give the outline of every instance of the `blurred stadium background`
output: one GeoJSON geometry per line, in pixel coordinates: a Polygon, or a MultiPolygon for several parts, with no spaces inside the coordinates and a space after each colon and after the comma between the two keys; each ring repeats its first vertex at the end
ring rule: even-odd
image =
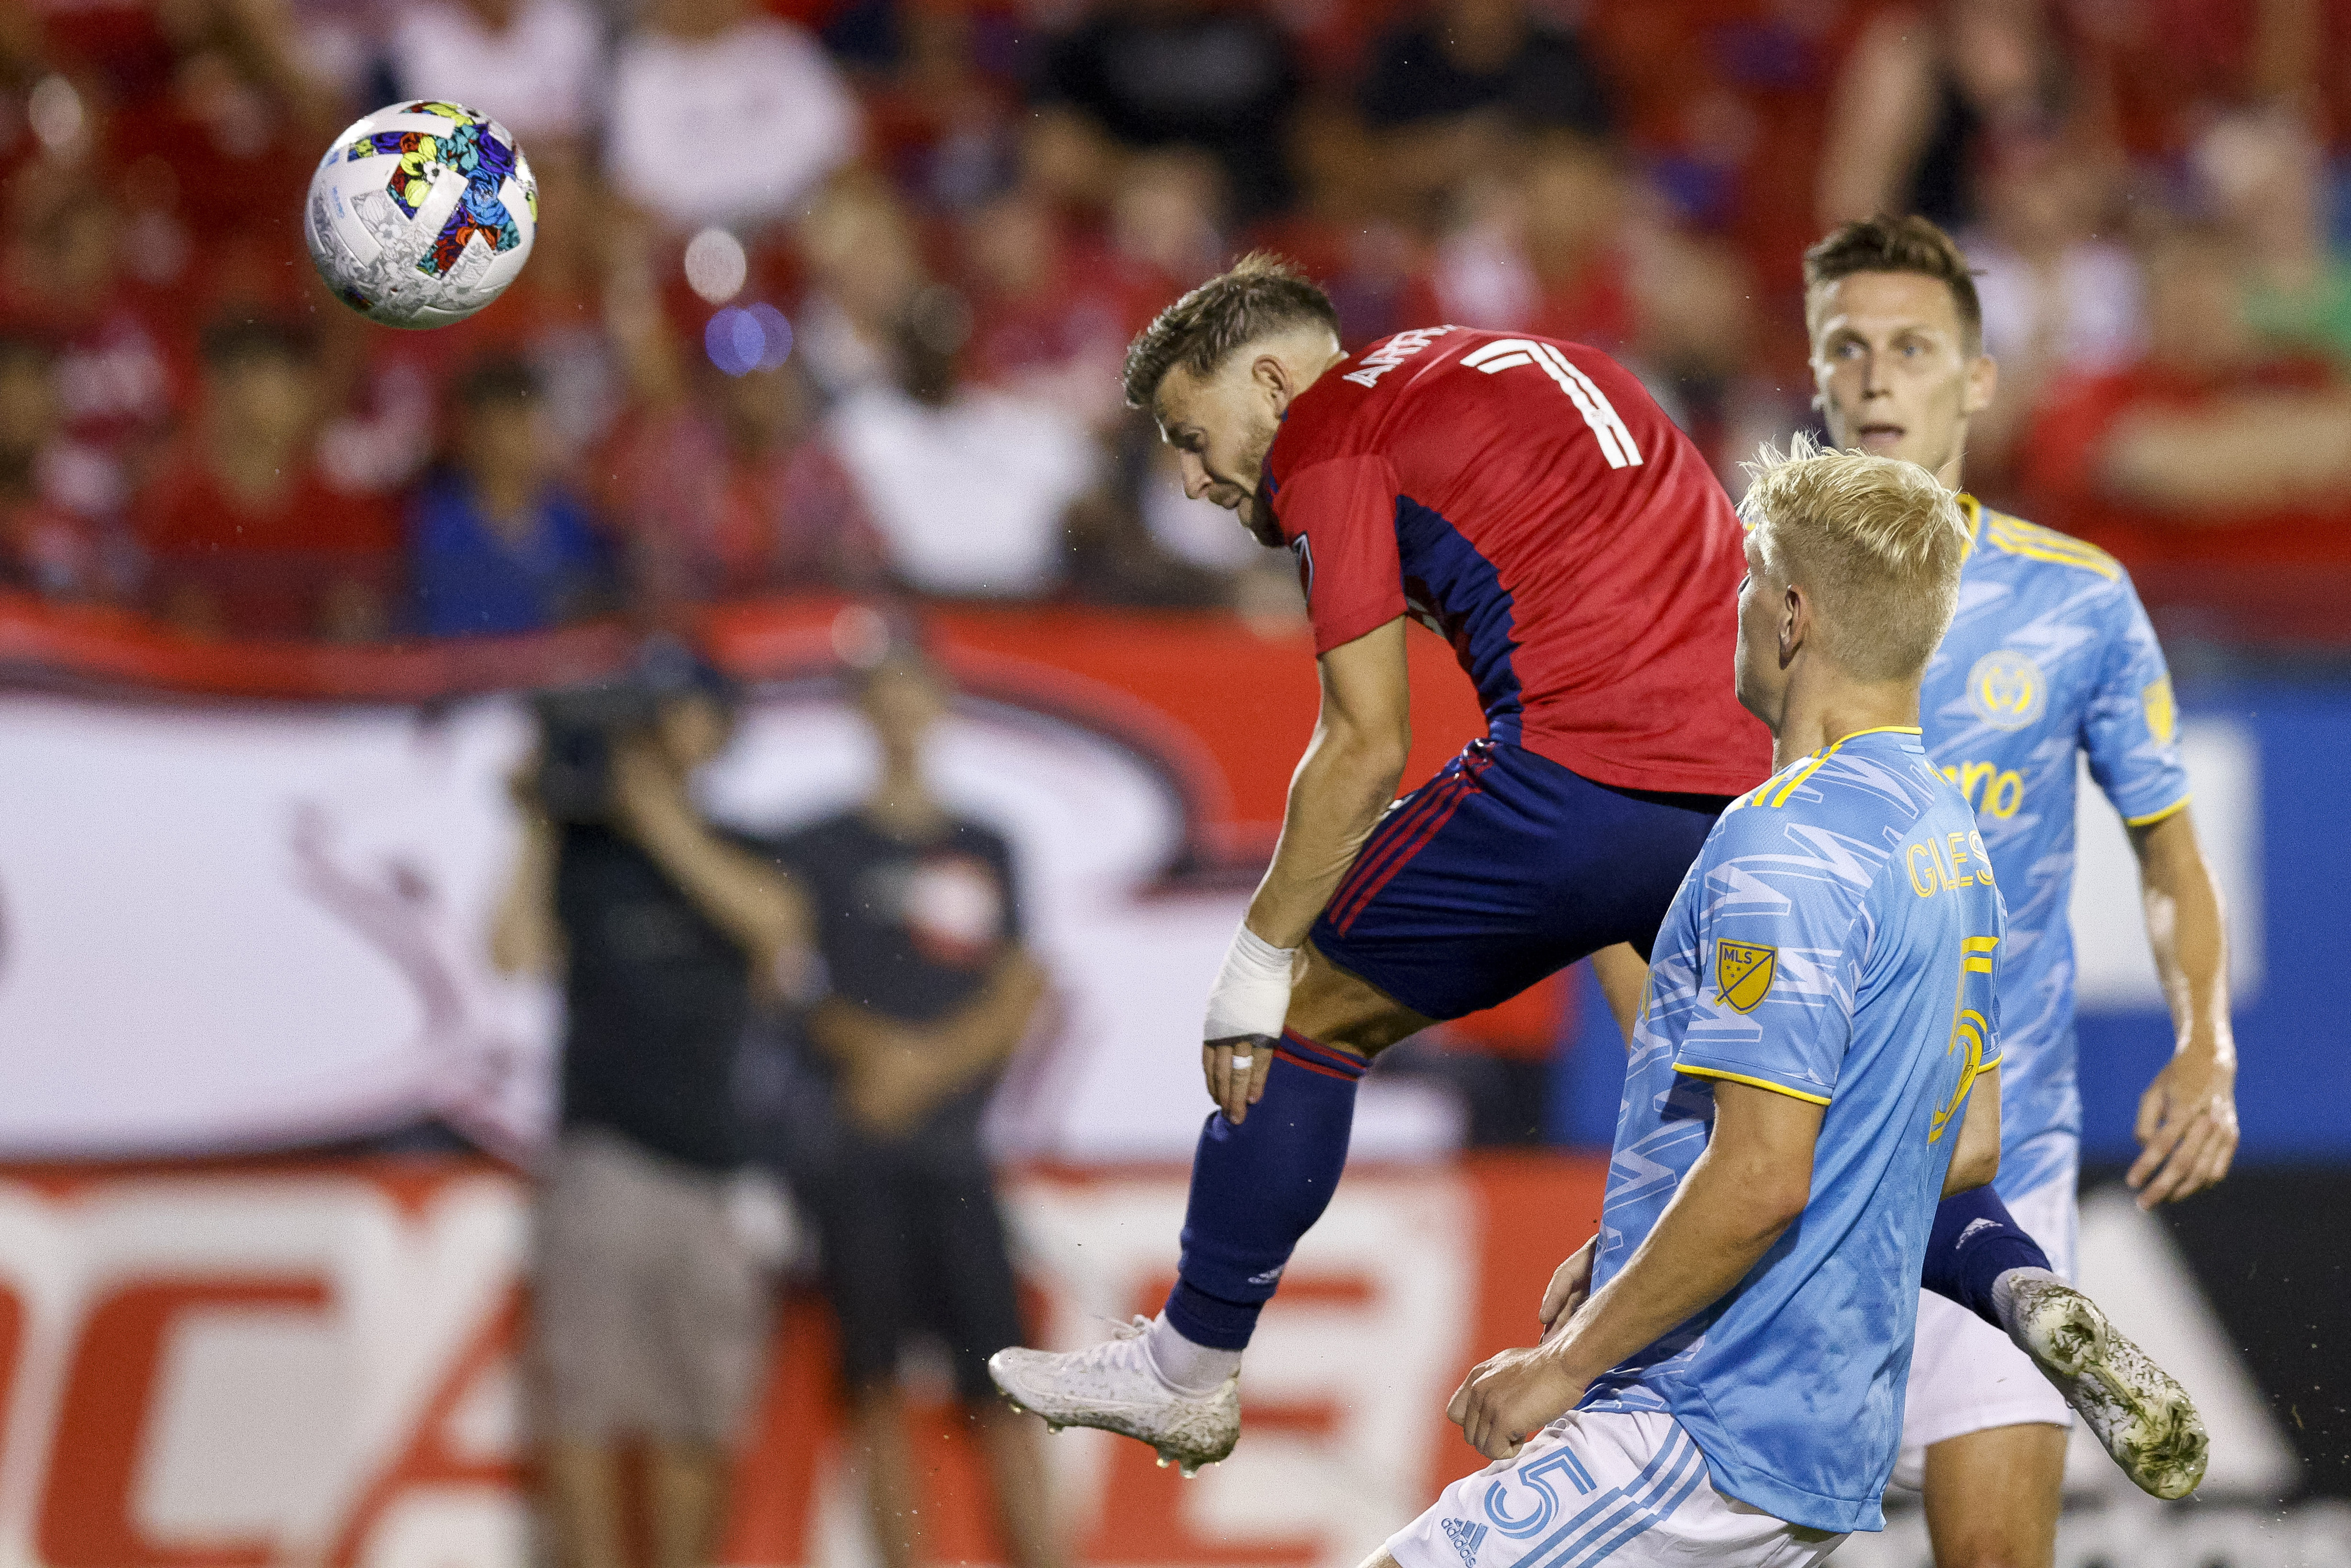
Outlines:
{"type": "MultiPolygon", "coordinates": [[[[2201,1501],[2158,1508],[2088,1456],[2060,1546],[2070,1568],[2351,1563],[2351,6],[2341,0],[5,0],[0,34],[0,1564],[59,1568],[491,1567],[534,1560],[519,1364],[528,1165],[549,1128],[555,999],[490,967],[486,933],[516,838],[505,779],[532,743],[527,692],[610,674],[648,629],[691,634],[752,691],[742,740],[707,781],[714,815],[764,832],[837,808],[871,765],[837,673],[862,601],[914,604],[962,692],[935,758],[943,793],[1011,838],[1054,996],[991,1112],[1035,1333],[1078,1342],[1165,1291],[1200,1102],[1193,1046],[1200,995],[1271,839],[1315,695],[1294,577],[1181,489],[1114,378],[1126,338],[1175,294],[1251,245],[1286,250],[1332,287],[1352,342],[1442,319],[1592,340],[1633,364],[1738,490],[1740,459],[1809,422],[1798,256],[1829,222],[1882,208],[1922,210],[1961,233],[1980,267],[2002,393],[1970,452],[1976,494],[2115,550],[2132,569],[2172,657],[2200,820],[2231,904],[2244,1145],[2222,1188],[2152,1217],[2120,1195],[2137,1094],[2170,1047],[2120,827],[2086,790],[2078,894],[2089,1283],[2204,1403],[2216,1453],[2201,1501]],[[302,188],[319,150],[356,113],[408,95],[455,98],[507,123],[540,174],[539,249],[511,295],[461,328],[409,336],[366,327],[316,286],[298,235],[302,188]],[[2184,491],[2124,482],[2108,444],[2153,421],[2210,458],[2184,491]],[[531,542],[497,572],[465,549],[487,517],[531,542]]],[[[1587,977],[1575,975],[1385,1061],[1367,1086],[1353,1170],[1268,1317],[1240,1457],[1188,1485],[1093,1433],[1049,1447],[1076,1563],[1351,1564],[1468,1461],[1438,1406],[1476,1353],[1522,1337],[1547,1272],[1594,1215],[1623,1060],[1587,977]]],[[[784,1315],[720,1561],[753,1564],[870,1562],[841,1446],[825,1315],[779,1230],[784,1315]]],[[[977,1465],[940,1389],[916,1411],[940,1561],[999,1561],[977,1465]]],[[[1417,771],[1473,734],[1478,717],[1443,646],[1416,640],[1417,771]]],[[[1916,1512],[1839,1562],[1922,1563],[1916,1512]]]]}

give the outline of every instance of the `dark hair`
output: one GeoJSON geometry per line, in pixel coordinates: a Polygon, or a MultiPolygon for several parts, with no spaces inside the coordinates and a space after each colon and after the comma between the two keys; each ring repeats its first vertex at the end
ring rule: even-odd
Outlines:
{"type": "Polygon", "coordinates": [[[496,403],[527,404],[536,400],[542,391],[539,374],[526,361],[510,357],[494,357],[476,361],[465,372],[455,390],[457,406],[470,412],[496,403]]]}
{"type": "Polygon", "coordinates": [[[275,359],[308,366],[315,358],[315,342],[308,329],[292,322],[268,319],[246,318],[218,319],[203,330],[200,341],[200,356],[207,370],[225,371],[261,360],[275,359]]]}
{"type": "Polygon", "coordinates": [[[1180,365],[1197,377],[1210,375],[1241,347],[1280,331],[1304,325],[1320,325],[1336,338],[1340,330],[1338,316],[1328,296],[1289,260],[1262,250],[1244,256],[1228,271],[1196,287],[1161,312],[1130,346],[1123,372],[1125,400],[1132,408],[1148,409],[1167,372],[1180,365]]]}
{"type": "Polygon", "coordinates": [[[1803,268],[1809,327],[1812,294],[1817,289],[1852,275],[1865,272],[1907,273],[1926,277],[1944,284],[1949,289],[1962,327],[1965,349],[1971,354],[1982,350],[1982,312],[1976,286],[1963,253],[1948,234],[1928,219],[1915,214],[1898,217],[1883,214],[1841,225],[1804,252],[1803,268]]]}

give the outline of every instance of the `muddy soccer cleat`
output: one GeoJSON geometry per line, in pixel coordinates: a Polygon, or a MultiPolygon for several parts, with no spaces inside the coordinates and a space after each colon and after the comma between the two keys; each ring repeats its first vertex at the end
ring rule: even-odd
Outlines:
{"type": "Polygon", "coordinates": [[[1151,1322],[1139,1315],[1110,1340],[1081,1351],[1056,1354],[1015,1347],[998,1352],[987,1364],[992,1379],[1015,1409],[1042,1416],[1050,1430],[1073,1426],[1097,1428],[1138,1439],[1156,1449],[1162,1468],[1175,1463],[1186,1478],[1231,1454],[1241,1429],[1238,1377],[1228,1378],[1212,1393],[1196,1396],[1169,1387],[1151,1360],[1144,1337],[1151,1322]]]}
{"type": "Polygon", "coordinates": [[[2087,1296],[2058,1281],[2044,1278],[2020,1282],[2014,1290],[2012,1337],[2064,1396],[2125,1473],[2143,1490],[2166,1500],[2185,1497],[2201,1482],[2209,1458],[2209,1437],[2186,1390],[2115,1326],[2087,1296]]]}

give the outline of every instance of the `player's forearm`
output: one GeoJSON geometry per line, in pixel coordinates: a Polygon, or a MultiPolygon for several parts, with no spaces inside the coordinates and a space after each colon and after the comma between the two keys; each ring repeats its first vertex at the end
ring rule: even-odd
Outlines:
{"type": "Polygon", "coordinates": [[[551,974],[560,965],[562,945],[553,904],[557,846],[555,827],[543,812],[531,806],[526,811],[514,872],[493,921],[489,951],[494,967],[503,974],[551,974]]]}
{"type": "Polygon", "coordinates": [[[1630,1262],[1569,1322],[1557,1344],[1562,1363],[1583,1386],[1717,1301],[1739,1284],[1801,1214],[1809,1193],[1810,1157],[1797,1170],[1764,1151],[1726,1153],[1719,1143],[1710,1144],[1630,1262]]]}
{"type": "Polygon", "coordinates": [[[1301,943],[1396,791],[1409,747],[1409,733],[1371,731],[1325,717],[1292,779],[1282,830],[1273,860],[1250,904],[1246,919],[1249,929],[1275,947],[1294,947],[1301,943]]]}
{"type": "Polygon", "coordinates": [[[2179,1051],[2209,1053],[2217,1061],[2234,1061],[2234,1046],[2229,1013],[2226,937],[2222,904],[2187,809],[2131,832],[2140,863],[2143,902],[2148,936],[2161,984],[2172,1014],[2179,1051]]]}
{"type": "Polygon", "coordinates": [[[1971,1087],[1940,1196],[1946,1197],[1989,1185],[1998,1175],[2001,1138],[2001,1094],[1998,1065],[1978,1075],[1971,1087]]]}
{"type": "Polygon", "coordinates": [[[2307,394],[2241,400],[2214,411],[2189,413],[2144,413],[2128,416],[2117,425],[2100,468],[2107,486],[2127,499],[2159,508],[2208,513],[2220,524],[2259,508],[2303,504],[2351,488],[2351,399],[2307,394]]]}
{"type": "Polygon", "coordinates": [[[804,943],[806,932],[798,898],[784,874],[724,842],[682,803],[649,814],[632,826],[632,835],[705,916],[743,950],[761,975],[773,974],[789,950],[804,943]]]}
{"type": "Polygon", "coordinates": [[[960,1083],[974,1080],[1000,1065],[1019,1046],[1045,995],[1048,984],[1042,968],[1024,949],[1014,948],[1000,958],[979,994],[947,1019],[938,1041],[941,1073],[950,1082],[960,1083]]]}

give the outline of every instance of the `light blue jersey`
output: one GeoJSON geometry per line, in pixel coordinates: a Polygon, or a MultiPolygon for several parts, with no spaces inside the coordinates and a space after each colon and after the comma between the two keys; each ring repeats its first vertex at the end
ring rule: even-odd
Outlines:
{"type": "Polygon", "coordinates": [[[1959,610],[1923,680],[1921,713],[1928,753],[1971,804],[2009,907],[2011,924],[2001,959],[2003,1157],[1997,1189],[2011,1200],[2073,1168],[2080,1125],[2074,1022],[2075,971],[2069,909],[2075,859],[2077,752],[2086,753],[2093,777],[2127,822],[2150,824],[2188,804],[2189,784],[2178,750],[2172,692],[2161,649],[2125,571],[2111,557],[2087,543],[1986,508],[1961,497],[1975,538],[1962,575],[1959,610]]]}
{"type": "Polygon", "coordinates": [[[1750,1084],[1825,1106],[1807,1207],[1753,1270],[1727,1296],[1594,1384],[1586,1408],[1669,1410],[1697,1442],[1720,1490],[1790,1522],[1836,1532],[1883,1528],[1879,1500],[1896,1460],[1924,1252],[1973,1075],[2000,1061],[1994,980],[2003,929],[2002,908],[1972,815],[1907,728],[1864,730],[1783,770],[1725,810],[1681,886],[1657,938],[1642,1017],[1634,1038],[1595,1259],[1595,1288],[1620,1272],[1655,1225],[1711,1136],[1717,1080],[1750,1084]]]}

